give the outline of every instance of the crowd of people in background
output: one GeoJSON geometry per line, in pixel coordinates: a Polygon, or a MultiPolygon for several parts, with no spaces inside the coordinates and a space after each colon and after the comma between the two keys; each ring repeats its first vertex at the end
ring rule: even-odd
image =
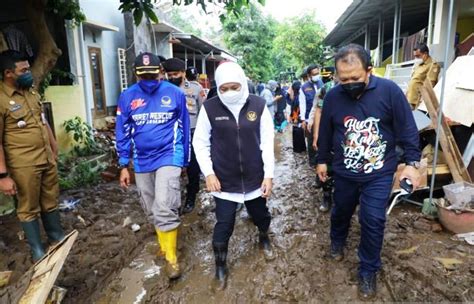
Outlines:
{"type": "MultiPolygon", "coordinates": [[[[420,156],[417,130],[407,97],[395,83],[372,75],[370,56],[361,45],[351,44],[340,49],[335,56],[335,65],[330,68],[311,63],[296,80],[252,82],[236,62],[223,62],[218,67],[210,91],[205,90],[198,81],[198,71],[178,58],[166,59],[151,53],[141,53],[135,60],[136,83],[123,92],[118,100],[116,130],[121,186],[128,189],[131,181],[129,168],[132,162],[141,205],[149,221],[155,228],[161,256],[166,259],[166,272],[171,280],[182,275],[177,253],[178,231],[182,215],[193,211],[200,188],[201,173],[205,177],[206,189],[214,196],[216,220],[212,238],[216,267],[215,278],[219,289],[225,288],[229,270],[227,266],[228,245],[234,229],[236,213],[245,206],[258,231],[259,245],[266,259],[271,261],[275,257],[269,234],[271,215],[266,203],[272,192],[274,168],[274,136],[291,127],[294,153],[307,152],[308,164],[315,169],[316,186],[322,189],[323,197],[318,210],[328,212],[332,207],[330,233],[330,257],[337,261],[342,260],[351,219],[356,207],[360,203],[361,242],[359,248],[359,291],[363,298],[373,297],[376,290],[376,273],[380,270],[386,205],[397,165],[396,144],[402,148],[406,165],[400,176],[411,181],[415,189],[420,179],[418,171],[420,156]],[[181,200],[182,175],[187,175],[186,198],[181,200]]],[[[0,57],[0,71],[3,77],[0,87],[1,110],[5,119],[0,121],[0,126],[4,132],[5,149],[0,149],[0,190],[7,195],[18,195],[18,215],[30,246],[33,260],[38,262],[45,254],[39,231],[39,217],[52,244],[64,239],[57,206],[59,192],[56,166],[57,146],[48,124],[42,115],[37,92],[32,89],[33,79],[27,60],[16,53],[3,53],[0,57]],[[28,149],[22,147],[30,138],[36,138],[28,149]]],[[[414,50],[421,63],[410,86],[415,93],[422,74],[435,79],[440,67],[431,60],[426,45],[414,50]]],[[[416,95],[411,104],[415,108],[419,100],[416,95]]]]}

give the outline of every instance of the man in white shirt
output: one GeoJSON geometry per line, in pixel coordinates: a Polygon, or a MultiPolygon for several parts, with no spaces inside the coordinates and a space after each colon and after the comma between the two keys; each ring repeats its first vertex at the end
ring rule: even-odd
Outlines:
{"type": "Polygon", "coordinates": [[[245,204],[248,212],[259,231],[259,242],[267,259],[274,258],[268,234],[271,217],[266,205],[267,199],[271,194],[274,167],[273,128],[273,120],[263,98],[253,95],[249,95],[244,71],[238,64],[231,62],[225,62],[216,69],[217,96],[206,101],[201,109],[194,134],[193,145],[200,168],[206,178],[207,189],[212,192],[216,202],[216,223],[213,235],[213,246],[216,262],[216,279],[219,285],[219,290],[225,288],[227,276],[226,258],[227,254],[228,242],[233,232],[236,211],[238,204],[245,204]]]}

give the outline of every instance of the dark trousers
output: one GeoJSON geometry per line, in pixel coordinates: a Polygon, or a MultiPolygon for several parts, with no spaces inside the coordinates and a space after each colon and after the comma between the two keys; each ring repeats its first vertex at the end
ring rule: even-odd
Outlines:
{"type": "Polygon", "coordinates": [[[305,134],[307,145],[308,158],[310,166],[314,167],[317,165],[317,161],[316,158],[317,154],[313,147],[313,132],[309,132],[305,131],[305,134]]]}
{"type": "MultiPolygon", "coordinates": [[[[222,199],[215,197],[216,209],[215,208],[217,222],[214,228],[213,239],[213,243],[228,243],[229,240],[233,233],[235,221],[236,211],[238,203],[222,199]]],[[[267,232],[271,221],[271,216],[266,205],[267,200],[261,196],[257,198],[249,201],[245,201],[245,204],[247,211],[252,219],[253,223],[258,227],[259,231],[263,232],[267,232]]]]}
{"type": "Polygon", "coordinates": [[[335,176],[334,201],[334,206],[332,210],[331,219],[330,237],[333,245],[338,246],[344,246],[347,238],[351,219],[358,203],[360,203],[359,216],[359,220],[361,227],[361,233],[358,254],[360,262],[359,274],[365,276],[377,272],[381,267],[381,254],[384,232],[386,218],[385,213],[386,207],[391,191],[393,179],[393,175],[386,175],[374,179],[369,182],[361,183],[335,176]]]}
{"type": "MultiPolygon", "coordinates": [[[[186,187],[187,191],[186,198],[186,202],[192,201],[194,203],[196,199],[197,193],[199,192],[200,182],[200,168],[198,163],[194,152],[194,147],[193,149],[191,145],[191,159],[188,167],[187,168],[188,183],[186,187]]],[[[192,134],[191,138],[192,138],[194,131],[195,130],[192,130],[192,134]]]]}

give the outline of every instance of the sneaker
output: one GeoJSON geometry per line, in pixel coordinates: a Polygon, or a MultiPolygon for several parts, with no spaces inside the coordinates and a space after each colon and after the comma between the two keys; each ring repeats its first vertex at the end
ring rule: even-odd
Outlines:
{"type": "Polygon", "coordinates": [[[330,251],[330,258],[336,261],[342,261],[344,257],[344,246],[337,246],[333,244],[331,244],[330,251]]]}
{"type": "Polygon", "coordinates": [[[365,276],[359,276],[359,289],[358,287],[359,298],[362,300],[369,300],[373,298],[376,294],[376,273],[365,276]]]}

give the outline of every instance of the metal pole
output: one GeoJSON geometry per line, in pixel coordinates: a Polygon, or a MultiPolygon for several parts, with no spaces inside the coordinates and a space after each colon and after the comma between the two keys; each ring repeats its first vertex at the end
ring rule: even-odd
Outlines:
{"type": "Polygon", "coordinates": [[[377,45],[378,51],[378,61],[376,64],[376,66],[380,67],[382,63],[383,59],[383,27],[384,25],[382,17],[383,17],[383,13],[382,12],[379,16],[378,25],[378,43],[377,41],[378,47],[377,45]]]}
{"type": "Polygon", "coordinates": [[[433,164],[433,170],[431,180],[429,201],[431,205],[432,203],[436,172],[436,167],[438,156],[439,142],[440,130],[441,126],[443,109],[444,101],[444,92],[445,88],[447,64],[451,47],[451,37],[452,23],[454,8],[454,0],[450,0],[448,26],[448,31],[446,43],[445,48],[444,65],[442,73],[441,89],[440,94],[440,102],[438,112],[438,119],[436,129],[436,133],[435,148],[433,164]]]}
{"type": "Polygon", "coordinates": [[[188,62],[187,53],[187,49],[188,48],[184,47],[185,55],[185,69],[189,68],[188,67],[188,62]]]}
{"type": "Polygon", "coordinates": [[[429,16],[428,25],[428,35],[427,44],[430,45],[432,44],[433,40],[433,23],[434,15],[433,17],[434,11],[435,0],[430,0],[429,16]]]}
{"type": "Polygon", "coordinates": [[[398,25],[397,27],[398,20],[398,16],[399,8],[398,10],[399,5],[399,1],[397,0],[395,4],[394,17],[393,39],[392,44],[392,64],[398,63],[397,62],[397,58],[398,40],[397,33],[398,25]]]}
{"type": "Polygon", "coordinates": [[[365,41],[364,46],[366,50],[370,52],[370,27],[368,23],[367,22],[365,29],[365,41]]]}

